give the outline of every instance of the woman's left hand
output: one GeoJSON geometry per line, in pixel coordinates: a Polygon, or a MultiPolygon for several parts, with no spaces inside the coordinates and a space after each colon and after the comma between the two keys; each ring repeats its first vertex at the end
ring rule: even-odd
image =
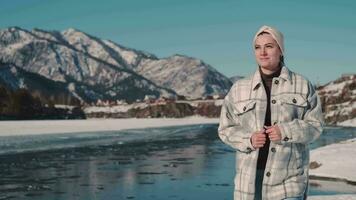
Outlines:
{"type": "Polygon", "coordinates": [[[276,142],[281,141],[281,133],[279,128],[278,125],[275,125],[271,126],[265,126],[265,132],[268,136],[271,141],[276,142]]]}

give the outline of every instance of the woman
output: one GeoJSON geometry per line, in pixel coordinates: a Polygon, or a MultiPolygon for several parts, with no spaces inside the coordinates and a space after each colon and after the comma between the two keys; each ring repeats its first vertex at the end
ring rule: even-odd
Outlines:
{"type": "Polygon", "coordinates": [[[283,35],[277,30],[268,26],[262,26],[256,34],[253,41],[255,56],[258,66],[256,72],[251,76],[237,81],[225,98],[222,108],[218,132],[222,141],[237,150],[237,161],[234,196],[234,200],[279,200],[306,199],[308,184],[309,149],[308,144],[318,138],[322,131],[323,120],[321,109],[321,104],[316,91],[310,82],[302,76],[291,71],[284,65],[284,46],[283,35]]]}

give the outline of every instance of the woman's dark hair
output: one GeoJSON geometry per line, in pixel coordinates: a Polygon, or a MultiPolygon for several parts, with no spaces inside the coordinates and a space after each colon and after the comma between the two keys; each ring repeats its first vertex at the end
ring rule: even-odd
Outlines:
{"type": "Polygon", "coordinates": [[[256,36],[259,36],[265,34],[271,34],[265,31],[263,31],[256,36]]]}
{"type": "Polygon", "coordinates": [[[280,65],[283,66],[284,66],[285,62],[284,64],[284,56],[282,54],[280,57],[280,65]]]}

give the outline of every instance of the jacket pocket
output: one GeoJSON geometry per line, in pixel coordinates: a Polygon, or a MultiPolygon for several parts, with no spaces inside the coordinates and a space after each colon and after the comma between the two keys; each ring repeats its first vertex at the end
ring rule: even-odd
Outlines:
{"type": "Polygon", "coordinates": [[[285,104],[295,106],[302,107],[306,107],[307,105],[307,101],[305,97],[299,94],[283,94],[285,95],[281,95],[281,99],[282,105],[285,104]]]}
{"type": "Polygon", "coordinates": [[[235,116],[235,120],[237,120],[237,123],[248,132],[252,132],[251,133],[255,130],[256,118],[256,110],[255,112],[256,106],[256,101],[254,100],[249,100],[245,101],[237,101],[233,103],[234,105],[234,110],[233,112],[235,116]]]}
{"type": "Polygon", "coordinates": [[[243,114],[248,112],[254,109],[255,107],[256,102],[253,100],[248,100],[250,101],[235,102],[235,112],[233,112],[237,115],[243,115],[243,114]]]}
{"type": "Polygon", "coordinates": [[[291,121],[294,119],[302,119],[308,105],[308,102],[305,97],[299,94],[284,94],[280,96],[280,100],[281,104],[280,111],[282,114],[283,119],[280,121],[291,121]]]}
{"type": "Polygon", "coordinates": [[[256,101],[252,100],[247,100],[249,101],[245,101],[235,102],[234,104],[235,106],[234,113],[239,121],[239,122],[244,129],[249,131],[253,131],[256,123],[256,118],[255,114],[256,114],[255,108],[256,104],[256,101]]]}

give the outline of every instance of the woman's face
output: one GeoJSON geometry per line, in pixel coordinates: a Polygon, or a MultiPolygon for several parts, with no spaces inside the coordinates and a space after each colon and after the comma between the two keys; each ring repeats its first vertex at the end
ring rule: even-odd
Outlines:
{"type": "Polygon", "coordinates": [[[265,34],[259,35],[256,39],[254,48],[256,60],[258,64],[262,69],[261,69],[264,73],[269,74],[273,73],[274,72],[279,68],[279,64],[281,55],[281,51],[277,43],[270,34],[266,33],[263,33],[265,34]]]}

